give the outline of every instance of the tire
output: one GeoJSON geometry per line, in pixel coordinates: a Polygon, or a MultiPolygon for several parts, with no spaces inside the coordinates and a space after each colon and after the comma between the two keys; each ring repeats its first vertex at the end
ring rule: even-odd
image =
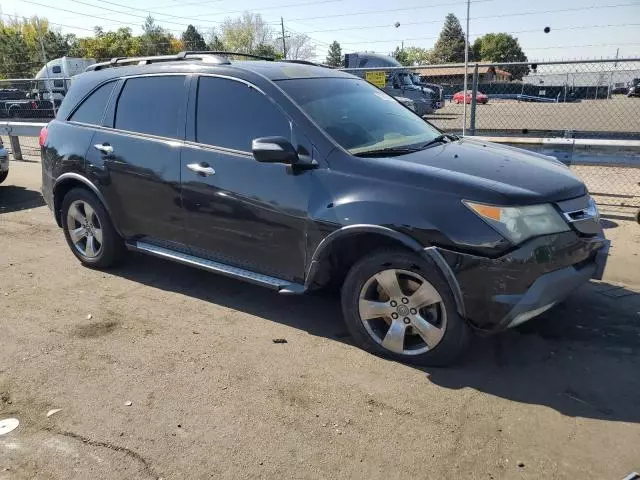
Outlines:
{"type": "Polygon", "coordinates": [[[342,286],[341,303],[346,324],[357,345],[369,352],[401,362],[427,366],[444,366],[452,364],[467,349],[471,336],[471,328],[457,312],[455,302],[449,285],[432,262],[413,253],[401,250],[380,250],[362,259],[351,268],[342,286]],[[400,289],[395,296],[389,295],[383,284],[392,285],[394,277],[400,289]],[[369,320],[361,320],[363,315],[370,316],[369,320]],[[422,293],[412,297],[419,289],[422,293]],[[426,301],[419,302],[419,296],[426,301]]]}
{"type": "Polygon", "coordinates": [[[8,176],[9,171],[4,171],[6,172],[0,172],[0,183],[3,183],[6,179],[8,176]]]}
{"type": "Polygon", "coordinates": [[[61,222],[66,240],[71,250],[81,263],[91,268],[104,269],[114,266],[124,259],[126,252],[124,242],[115,229],[106,209],[93,193],[83,188],[74,188],[67,193],[62,201],[61,212],[61,222]],[[72,238],[71,230],[75,232],[82,231],[72,238]]]}

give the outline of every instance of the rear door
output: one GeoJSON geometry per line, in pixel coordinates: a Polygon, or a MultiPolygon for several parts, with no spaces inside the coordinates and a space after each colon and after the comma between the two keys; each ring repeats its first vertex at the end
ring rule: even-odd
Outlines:
{"type": "Polygon", "coordinates": [[[259,163],[252,157],[251,144],[254,137],[279,136],[289,139],[297,147],[311,153],[312,147],[302,135],[292,136],[292,122],[270,97],[256,87],[240,80],[213,76],[201,76],[192,86],[188,125],[191,130],[182,155],[182,191],[189,242],[195,254],[288,280],[304,278],[305,246],[305,231],[310,188],[314,171],[296,172],[284,164],[259,163]],[[197,173],[194,166],[210,169],[207,174],[197,173]]]}
{"type": "Polygon", "coordinates": [[[149,241],[185,242],[184,235],[180,193],[180,154],[184,136],[184,124],[189,77],[184,74],[150,75],[123,79],[108,108],[103,128],[97,128],[87,155],[89,173],[100,178],[104,195],[119,227],[126,237],[144,237],[149,241]]]}

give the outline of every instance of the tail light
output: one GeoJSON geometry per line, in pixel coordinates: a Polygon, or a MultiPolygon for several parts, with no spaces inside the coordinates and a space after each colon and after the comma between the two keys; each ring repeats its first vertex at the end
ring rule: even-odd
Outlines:
{"type": "Polygon", "coordinates": [[[32,100],[31,105],[32,109],[37,109],[38,107],[38,106],[37,102],[33,101],[32,100]]]}
{"type": "Polygon", "coordinates": [[[44,147],[47,140],[48,135],[48,131],[46,126],[42,128],[39,135],[39,143],[41,147],[44,147]]]}

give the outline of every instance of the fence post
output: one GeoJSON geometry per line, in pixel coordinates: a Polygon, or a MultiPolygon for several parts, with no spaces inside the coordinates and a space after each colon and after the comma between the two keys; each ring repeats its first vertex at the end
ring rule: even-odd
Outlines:
{"type": "MultiPolygon", "coordinates": [[[[472,84],[471,109],[470,116],[470,122],[469,135],[475,135],[476,117],[476,107],[477,103],[476,98],[478,87],[478,64],[476,63],[474,67],[473,77],[472,84]]],[[[466,102],[466,91],[465,93],[465,104],[466,102]]]]}
{"type": "Polygon", "coordinates": [[[18,136],[9,135],[10,142],[12,151],[13,157],[16,160],[22,161],[23,159],[20,145],[19,138],[18,136]]]}

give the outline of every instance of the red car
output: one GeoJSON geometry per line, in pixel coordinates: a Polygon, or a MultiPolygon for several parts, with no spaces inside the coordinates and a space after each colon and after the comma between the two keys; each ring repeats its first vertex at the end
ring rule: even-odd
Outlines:
{"type": "MultiPolygon", "coordinates": [[[[452,103],[460,104],[464,102],[464,98],[465,96],[463,90],[454,94],[452,98],[452,103]]],[[[488,96],[478,91],[476,95],[476,99],[477,103],[484,104],[488,104],[488,96]]],[[[469,104],[471,103],[472,91],[468,90],[466,97],[466,103],[469,104]]]]}

